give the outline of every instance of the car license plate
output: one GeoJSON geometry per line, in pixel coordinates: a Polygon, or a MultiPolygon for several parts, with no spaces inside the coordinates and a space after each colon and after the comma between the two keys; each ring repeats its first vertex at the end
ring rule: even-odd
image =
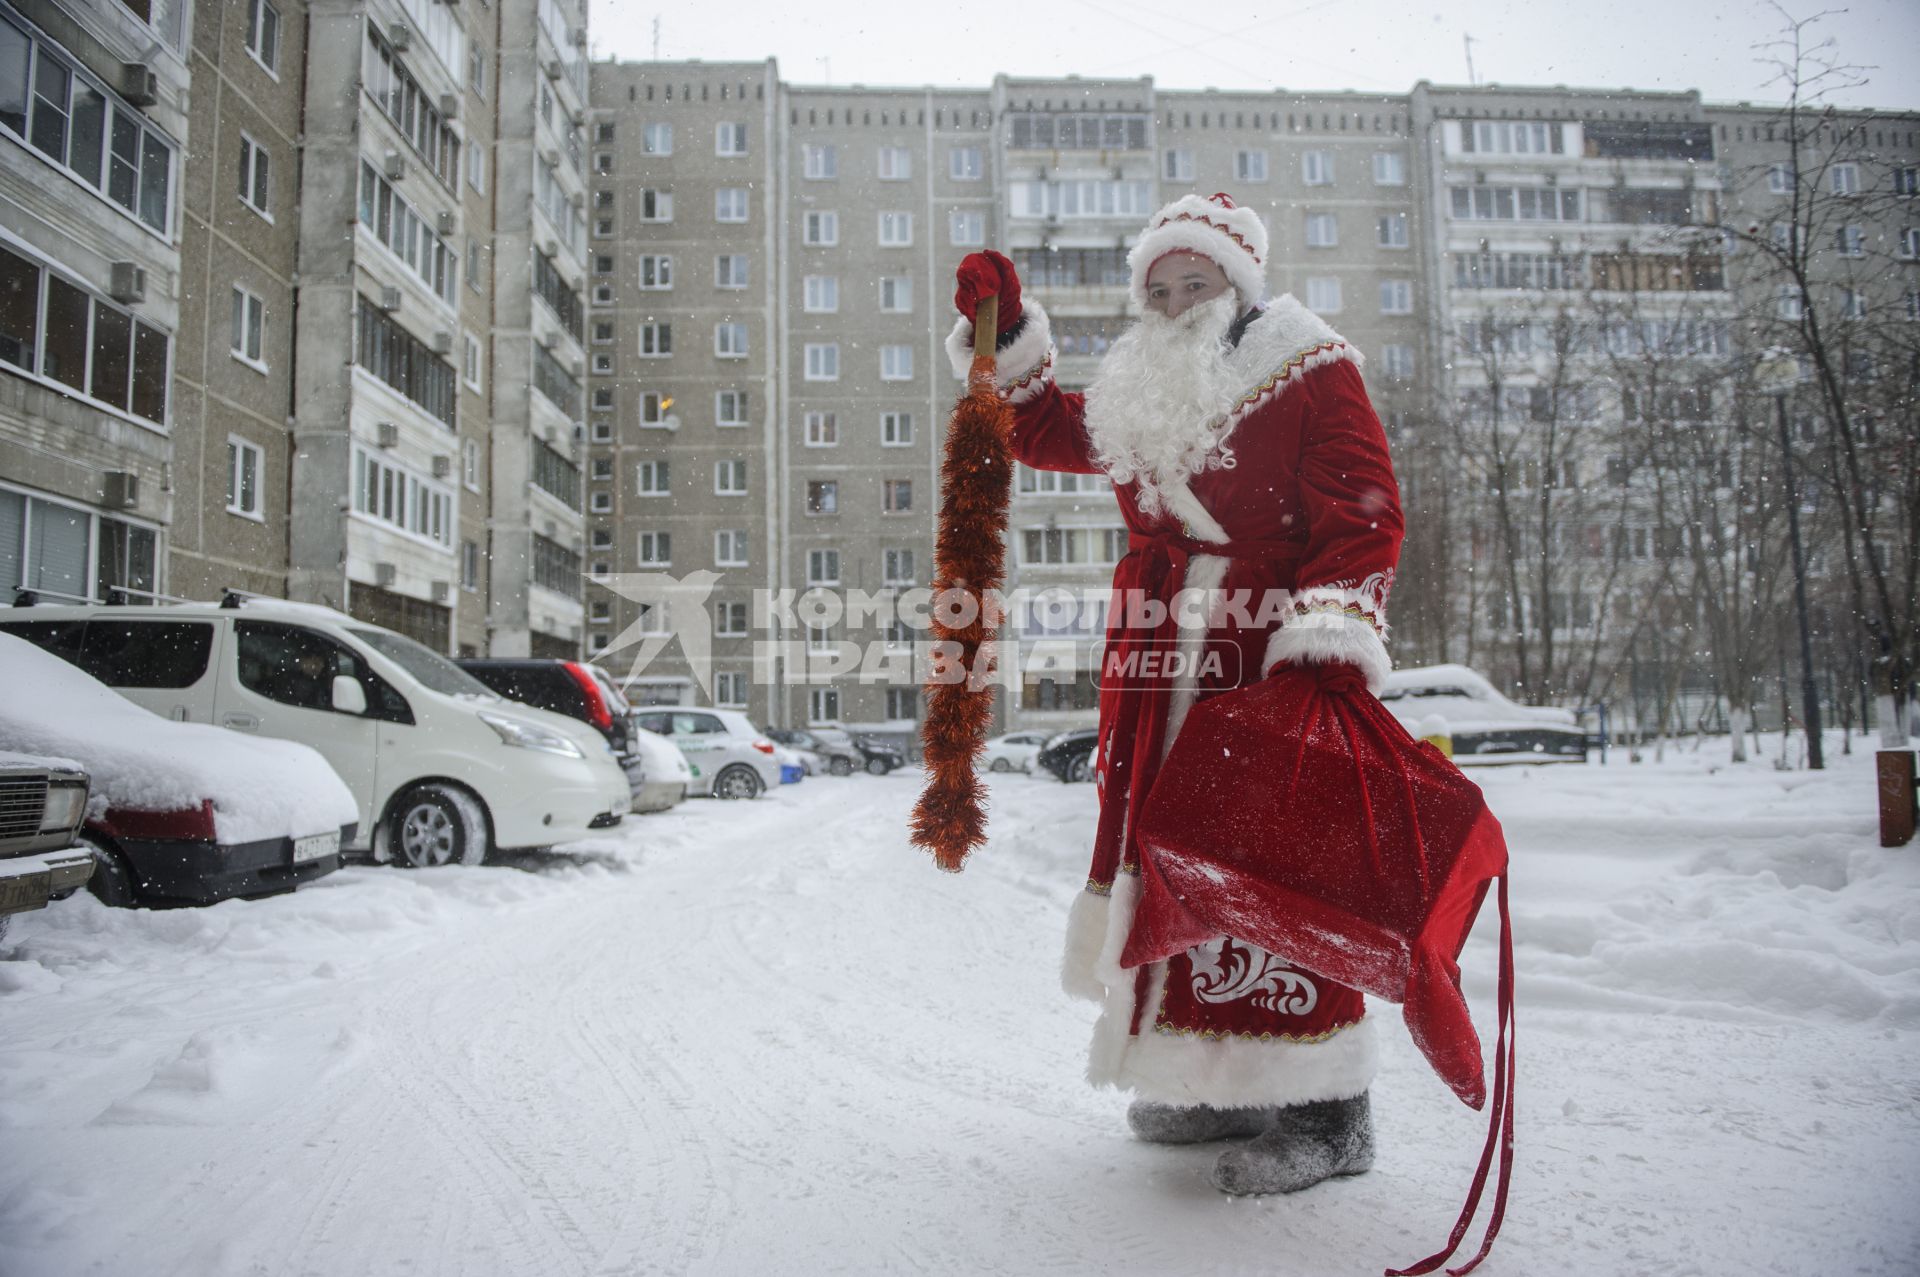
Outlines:
{"type": "Polygon", "coordinates": [[[50,875],[43,871],[0,879],[0,915],[37,908],[48,902],[50,875]]]}
{"type": "Polygon", "coordinates": [[[336,831],[294,839],[292,862],[299,864],[321,859],[338,854],[340,834],[336,831]]]}

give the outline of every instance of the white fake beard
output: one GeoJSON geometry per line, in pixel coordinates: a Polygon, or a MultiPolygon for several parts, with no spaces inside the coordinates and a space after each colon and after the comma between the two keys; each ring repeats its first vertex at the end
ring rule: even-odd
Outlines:
{"type": "Polygon", "coordinates": [[[1223,445],[1224,413],[1244,387],[1229,366],[1226,336],[1241,308],[1238,293],[1232,290],[1171,320],[1150,311],[1114,343],[1085,394],[1086,422],[1095,460],[1116,484],[1138,481],[1137,499],[1142,513],[1152,516],[1165,508],[1164,488],[1183,484],[1198,472],[1234,466],[1232,451],[1223,445]]]}

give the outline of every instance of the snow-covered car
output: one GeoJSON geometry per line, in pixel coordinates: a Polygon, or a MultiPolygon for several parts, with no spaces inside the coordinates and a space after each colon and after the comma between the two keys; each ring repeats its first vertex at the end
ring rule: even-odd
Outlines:
{"type": "Polygon", "coordinates": [[[908,760],[905,752],[892,744],[869,735],[855,735],[841,728],[820,726],[809,729],[809,734],[837,757],[844,757],[848,748],[857,751],[860,760],[857,766],[873,775],[885,775],[905,765],[908,760]]]}
{"type": "Polygon", "coordinates": [[[0,632],[10,632],[72,662],[128,698],[165,718],[217,726],[250,736],[298,741],[319,751],[352,792],[360,808],[351,850],[407,866],[481,862],[490,848],[537,847],[578,839],[619,822],[633,801],[626,776],[604,737],[583,722],[503,700],[447,658],[399,634],[324,607],[229,593],[220,604],[187,603],[159,606],[18,606],[0,610],[0,632]]]}
{"type": "Polygon", "coordinates": [[[980,765],[1000,774],[1015,771],[1031,772],[1050,734],[1042,732],[1016,732],[989,739],[980,758],[980,765]]]}
{"type": "Polygon", "coordinates": [[[123,697],[73,665],[15,636],[0,633],[0,681],[9,691],[0,705],[0,749],[71,759],[86,771],[93,786],[81,839],[97,862],[87,885],[107,904],[206,903],[229,897],[277,894],[336,869],[358,818],[358,803],[320,753],[293,741],[248,738],[204,724],[169,721],[123,697]]]}
{"type": "Polygon", "coordinates": [[[0,939],[5,936],[11,915],[45,907],[50,901],[63,899],[84,885],[94,869],[92,851],[75,840],[88,806],[89,778],[80,765],[68,759],[0,751],[0,939]]]}
{"type": "Polygon", "coordinates": [[[1064,783],[1079,783],[1093,780],[1092,758],[1098,739],[1097,728],[1088,727],[1065,730],[1050,736],[1037,755],[1036,763],[1064,783]]]}
{"type": "Polygon", "coordinates": [[[800,729],[769,729],[765,734],[777,744],[795,751],[811,774],[849,775],[866,767],[866,756],[849,740],[837,744],[831,743],[808,731],[800,729]]]}
{"type": "Polygon", "coordinates": [[[639,725],[637,714],[630,714],[629,745],[639,761],[641,781],[634,793],[634,813],[648,813],[667,810],[684,801],[691,789],[694,773],[684,754],[666,738],[639,725]]]}
{"type": "Polygon", "coordinates": [[[780,766],[775,757],[776,745],[741,712],[735,710],[653,707],[640,711],[636,717],[643,728],[666,737],[683,752],[695,775],[690,793],[726,799],[752,798],[781,784],[780,766]]]}
{"type": "Polygon", "coordinates": [[[1415,737],[1450,736],[1453,759],[1459,765],[1582,762],[1586,757],[1587,737],[1571,710],[1519,705],[1502,694],[1481,674],[1463,665],[1447,664],[1393,671],[1378,699],[1415,737]]]}

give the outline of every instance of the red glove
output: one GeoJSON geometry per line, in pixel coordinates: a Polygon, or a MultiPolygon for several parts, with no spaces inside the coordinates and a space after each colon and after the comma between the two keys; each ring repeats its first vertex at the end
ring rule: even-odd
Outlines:
{"type": "Polygon", "coordinates": [[[979,299],[994,295],[1000,297],[996,338],[1003,336],[1013,329],[1022,319],[1021,286],[1013,263],[1002,254],[989,250],[967,255],[957,269],[956,309],[972,324],[979,299]]]}

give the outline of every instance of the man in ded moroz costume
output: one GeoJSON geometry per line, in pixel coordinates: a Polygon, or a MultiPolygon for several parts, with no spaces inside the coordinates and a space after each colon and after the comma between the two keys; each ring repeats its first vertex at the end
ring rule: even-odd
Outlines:
{"type": "Polygon", "coordinates": [[[1110,476],[1129,535],[1129,550],[1116,569],[1100,709],[1101,809],[1089,879],[1071,914],[1063,977],[1068,991],[1100,1003],[1088,1077],[1133,1093],[1128,1123],[1141,1139],[1172,1143],[1240,1139],[1217,1160],[1212,1179],[1228,1194],[1288,1192],[1372,1166],[1373,1144],[1367,1092],[1376,1067],[1375,1035],[1360,994],[1235,937],[1223,935],[1160,960],[1129,961],[1129,951],[1152,952],[1136,829],[1155,776],[1195,702],[1292,668],[1378,690],[1388,671],[1386,604],[1404,528],[1386,440],[1360,378],[1361,353],[1289,295],[1266,301],[1267,232],[1257,216],[1223,196],[1185,196],[1154,215],[1129,257],[1131,294],[1141,320],[1114,344],[1084,396],[1055,385],[1049,319],[1039,303],[1023,300],[1012,264],[997,253],[971,254],[958,269],[960,321],[948,346],[964,376],[978,299],[998,295],[997,379],[1014,414],[1013,455],[1032,468],[1110,476]],[[1128,657],[1150,650],[1187,653],[1170,678],[1116,677],[1128,657]],[[1161,621],[1152,603],[1177,605],[1161,621]]]}

